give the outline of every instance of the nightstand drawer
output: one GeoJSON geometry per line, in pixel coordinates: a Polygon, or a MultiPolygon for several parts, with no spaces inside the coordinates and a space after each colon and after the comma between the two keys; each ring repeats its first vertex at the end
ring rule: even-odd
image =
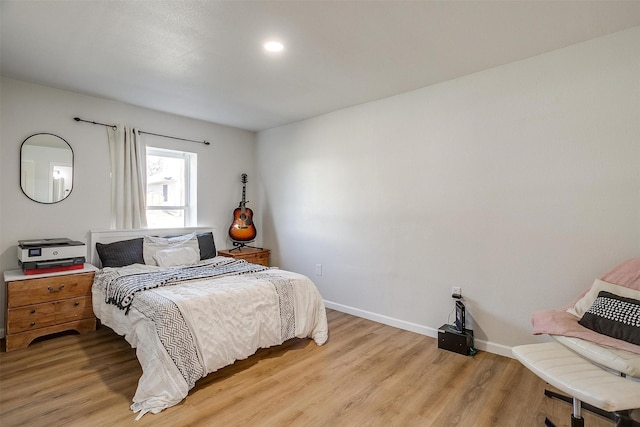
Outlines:
{"type": "Polygon", "coordinates": [[[32,279],[15,281],[7,283],[7,295],[8,307],[12,308],[64,299],[91,295],[91,288],[93,281],[93,273],[87,273],[32,279]]]}
{"type": "Polygon", "coordinates": [[[267,252],[263,252],[261,253],[252,255],[244,257],[244,258],[247,262],[268,266],[269,260],[269,253],[267,252]]]}
{"type": "Polygon", "coordinates": [[[39,304],[17,308],[12,308],[7,311],[7,329],[9,334],[17,333],[81,319],[92,318],[93,316],[92,302],[90,297],[78,297],[55,302],[39,304]]]}
{"type": "Polygon", "coordinates": [[[56,302],[47,303],[10,309],[7,310],[7,333],[10,334],[21,332],[55,324],[56,306],[56,302]]]}
{"type": "Polygon", "coordinates": [[[218,251],[218,255],[223,256],[231,257],[237,259],[243,259],[251,263],[269,266],[269,261],[270,249],[244,248],[239,248],[241,249],[226,250],[222,250],[218,251]]]}
{"type": "Polygon", "coordinates": [[[56,304],[57,306],[56,322],[59,323],[67,322],[87,318],[91,318],[94,316],[92,302],[92,297],[79,297],[61,301],[56,304]]]}

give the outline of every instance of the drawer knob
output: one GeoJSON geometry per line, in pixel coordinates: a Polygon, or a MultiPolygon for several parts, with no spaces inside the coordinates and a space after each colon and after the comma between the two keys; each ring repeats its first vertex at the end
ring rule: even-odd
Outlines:
{"type": "Polygon", "coordinates": [[[36,310],[35,309],[31,309],[30,312],[30,314],[32,314],[36,313],[36,310]]]}
{"type": "Polygon", "coordinates": [[[74,301],[74,306],[79,306],[80,304],[77,300],[75,303],[74,301]]]}
{"type": "Polygon", "coordinates": [[[60,292],[63,288],[64,290],[65,285],[63,284],[59,286],[58,289],[54,289],[54,288],[50,286],[47,288],[49,292],[53,293],[58,292],[60,292]]]}
{"type": "Polygon", "coordinates": [[[35,322],[31,322],[30,325],[31,326],[35,326],[36,323],[35,322]]]}

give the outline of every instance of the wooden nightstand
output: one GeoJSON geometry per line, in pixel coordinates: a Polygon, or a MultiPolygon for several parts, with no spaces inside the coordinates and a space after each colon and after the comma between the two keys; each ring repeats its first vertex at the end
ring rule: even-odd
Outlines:
{"type": "Polygon", "coordinates": [[[269,259],[270,249],[245,248],[229,250],[229,249],[218,251],[218,255],[222,256],[231,257],[238,259],[243,259],[251,263],[269,266],[269,259]]]}
{"type": "Polygon", "coordinates": [[[34,339],[42,336],[67,330],[76,330],[80,333],[96,330],[96,319],[93,312],[91,293],[94,275],[98,269],[90,264],[84,264],[84,269],[37,275],[26,275],[20,270],[4,271],[4,278],[6,285],[6,296],[7,306],[5,335],[6,341],[6,351],[27,347],[34,339]]]}

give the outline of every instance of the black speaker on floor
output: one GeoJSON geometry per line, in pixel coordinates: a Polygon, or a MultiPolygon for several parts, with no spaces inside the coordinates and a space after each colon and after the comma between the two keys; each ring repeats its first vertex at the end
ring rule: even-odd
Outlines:
{"type": "Polygon", "coordinates": [[[473,342],[473,330],[466,329],[463,333],[451,325],[445,324],[438,329],[438,348],[454,352],[465,355],[469,355],[472,354],[473,342]]]}

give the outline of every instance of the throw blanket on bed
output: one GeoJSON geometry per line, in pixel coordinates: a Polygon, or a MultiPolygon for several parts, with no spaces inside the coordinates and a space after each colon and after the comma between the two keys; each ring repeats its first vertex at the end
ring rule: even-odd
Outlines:
{"type": "Polygon", "coordinates": [[[267,270],[268,267],[250,263],[245,260],[235,260],[230,258],[211,264],[159,270],[154,272],[147,272],[140,274],[122,275],[116,270],[103,270],[96,275],[95,281],[106,281],[105,292],[105,303],[114,305],[128,313],[135,295],[141,291],[171,285],[182,281],[215,277],[226,275],[237,275],[257,272],[267,270]]]}
{"type": "Polygon", "coordinates": [[[153,322],[157,334],[163,346],[185,380],[189,389],[194,387],[196,381],[206,375],[205,369],[198,356],[195,340],[184,318],[177,305],[169,299],[154,292],[142,292],[133,303],[134,307],[153,322]]]}

